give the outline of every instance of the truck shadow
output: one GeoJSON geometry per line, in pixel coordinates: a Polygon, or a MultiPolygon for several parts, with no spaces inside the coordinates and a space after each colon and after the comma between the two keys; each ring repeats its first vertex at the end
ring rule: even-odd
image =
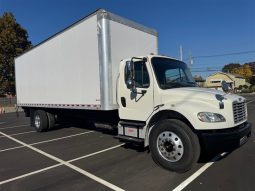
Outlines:
{"type": "MultiPolygon", "coordinates": [[[[98,126],[91,122],[85,121],[78,121],[80,122],[74,121],[76,122],[69,122],[63,123],[49,130],[49,131],[53,131],[60,130],[64,128],[70,128],[75,127],[73,128],[78,128],[86,130],[92,130],[97,132],[100,133],[112,136],[113,140],[114,138],[114,137],[118,135],[118,133],[117,128],[107,128],[98,126]]],[[[210,149],[211,150],[202,149],[201,152],[198,162],[199,163],[201,164],[211,162],[215,157],[219,156],[222,152],[215,149],[214,150],[210,149]]],[[[122,142],[120,140],[120,143],[126,143],[121,148],[133,150],[137,152],[142,153],[150,154],[150,150],[149,147],[144,147],[143,144],[134,143],[122,142]]],[[[230,149],[229,148],[228,154],[225,155],[218,160],[220,160],[225,157],[230,153],[233,151],[230,149]]]]}
{"type": "MultiPolygon", "coordinates": [[[[90,131],[92,130],[103,134],[110,135],[114,140],[118,133],[118,129],[110,126],[111,125],[105,125],[104,127],[100,124],[96,124],[92,122],[86,121],[76,121],[72,122],[63,122],[58,124],[54,127],[48,130],[49,131],[56,131],[67,128],[78,128],[90,131]]],[[[138,152],[145,152],[149,153],[149,151],[148,147],[144,147],[143,144],[136,143],[124,142],[120,141],[120,145],[121,143],[125,143],[122,147],[122,148],[134,150],[138,152]]]]}
{"type": "Polygon", "coordinates": [[[228,155],[232,153],[233,150],[230,150],[226,152],[220,152],[216,150],[212,151],[203,151],[200,155],[199,159],[197,163],[204,164],[204,163],[213,162],[219,161],[223,159],[228,156],[228,155]]]}
{"type": "MultiPolygon", "coordinates": [[[[104,127],[100,127],[100,125],[98,125],[92,122],[84,121],[78,121],[80,122],[74,121],[76,122],[63,122],[60,124],[47,131],[56,131],[67,128],[78,128],[86,130],[92,130],[97,132],[100,133],[112,136],[113,140],[114,138],[114,137],[118,135],[118,133],[117,128],[110,128],[109,124],[108,128],[104,127]]],[[[199,163],[206,163],[210,162],[215,158],[221,154],[223,152],[216,149],[212,150],[213,149],[207,150],[202,148],[198,162],[199,163]]],[[[120,143],[126,143],[121,148],[133,150],[137,152],[142,153],[150,154],[150,150],[149,147],[144,147],[143,144],[136,143],[124,142],[120,141],[120,143]]],[[[219,158],[218,160],[220,160],[225,157],[229,154],[235,149],[231,148],[230,148],[227,153],[227,154],[219,158]]]]}
{"type": "Polygon", "coordinates": [[[118,128],[110,128],[110,126],[108,127],[107,128],[98,126],[93,123],[85,121],[81,122],[81,121],[77,122],[62,122],[57,124],[53,127],[47,130],[48,131],[57,131],[62,129],[71,128],[77,128],[91,131],[92,130],[106,134],[111,135],[113,136],[118,134],[117,129],[118,128]]]}

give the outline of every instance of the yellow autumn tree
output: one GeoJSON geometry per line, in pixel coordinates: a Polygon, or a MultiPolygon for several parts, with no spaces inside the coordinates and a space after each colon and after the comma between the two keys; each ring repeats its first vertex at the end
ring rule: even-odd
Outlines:
{"type": "Polygon", "coordinates": [[[232,74],[236,74],[241,76],[247,79],[251,77],[253,74],[251,67],[248,65],[244,65],[237,68],[234,68],[231,72],[232,74]]]}
{"type": "Polygon", "coordinates": [[[251,78],[253,74],[253,72],[251,66],[247,65],[244,65],[243,68],[244,72],[243,70],[244,74],[243,74],[245,78],[251,78]]]}

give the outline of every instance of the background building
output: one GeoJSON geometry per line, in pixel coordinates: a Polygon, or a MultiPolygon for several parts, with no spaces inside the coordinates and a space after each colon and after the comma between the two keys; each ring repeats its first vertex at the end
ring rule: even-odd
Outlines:
{"type": "Polygon", "coordinates": [[[248,85],[246,86],[250,86],[250,84],[246,82],[245,78],[241,77],[243,76],[227,73],[222,72],[218,72],[211,75],[206,78],[205,87],[209,88],[220,89],[221,89],[221,82],[224,80],[229,84],[232,89],[237,89],[241,86],[248,85]]]}

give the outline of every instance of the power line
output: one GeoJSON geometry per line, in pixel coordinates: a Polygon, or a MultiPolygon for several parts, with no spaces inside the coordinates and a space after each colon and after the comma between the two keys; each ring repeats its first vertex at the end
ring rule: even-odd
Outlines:
{"type": "MultiPolygon", "coordinates": [[[[225,66],[212,67],[208,66],[203,66],[205,67],[193,67],[195,68],[192,67],[190,68],[191,70],[204,69],[208,70],[213,69],[221,69],[225,66]]],[[[247,65],[251,68],[254,68],[255,70],[255,66],[251,65],[247,65]]],[[[238,67],[234,67],[237,68],[241,68],[245,65],[242,65],[238,67]]]]}
{"type": "MultiPolygon", "coordinates": [[[[219,54],[211,55],[207,55],[193,56],[192,59],[205,58],[220,57],[226,56],[237,55],[246,54],[250,54],[255,53],[255,50],[251,50],[249,51],[237,52],[229,53],[219,54]]],[[[190,59],[191,58],[186,58],[185,61],[190,59]]]]}
{"type": "MultiPolygon", "coordinates": [[[[219,69],[207,67],[208,68],[200,68],[192,69],[191,67],[191,72],[209,72],[220,71],[223,69],[219,69]]],[[[241,70],[242,66],[239,67],[235,67],[238,69],[240,68],[241,70]]],[[[255,67],[250,67],[251,69],[255,69],[255,67]]]]}
{"type": "MultiPolygon", "coordinates": [[[[190,68],[191,70],[196,69],[200,70],[201,69],[209,69],[207,68],[213,69],[217,69],[221,70],[224,66],[235,63],[240,65],[243,66],[244,64],[255,63],[255,58],[252,62],[251,59],[247,59],[243,60],[233,61],[227,64],[226,63],[222,64],[216,63],[217,64],[211,63],[202,63],[200,62],[195,64],[195,68],[194,65],[191,65],[190,68]]],[[[249,65],[253,70],[255,69],[255,65],[249,65]]]]}
{"type": "Polygon", "coordinates": [[[218,69],[223,67],[221,66],[213,67],[207,66],[203,66],[205,67],[190,67],[191,70],[196,69],[218,69]]]}
{"type": "Polygon", "coordinates": [[[193,72],[200,72],[198,73],[203,72],[211,72],[222,71],[220,70],[198,70],[196,71],[190,71],[193,72]]]}

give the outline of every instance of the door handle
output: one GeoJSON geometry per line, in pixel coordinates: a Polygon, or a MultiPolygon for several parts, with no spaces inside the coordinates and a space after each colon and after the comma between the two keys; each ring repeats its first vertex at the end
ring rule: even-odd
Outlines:
{"type": "Polygon", "coordinates": [[[121,97],[121,103],[123,107],[126,107],[126,101],[125,97],[121,97]]]}

